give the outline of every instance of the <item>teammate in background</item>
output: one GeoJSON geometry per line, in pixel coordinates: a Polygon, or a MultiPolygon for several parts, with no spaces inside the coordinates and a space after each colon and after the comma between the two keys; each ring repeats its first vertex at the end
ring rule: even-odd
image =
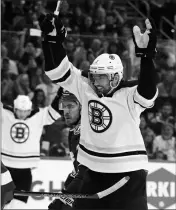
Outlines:
{"type": "Polygon", "coordinates": [[[1,209],[3,209],[6,204],[10,202],[13,198],[13,192],[15,188],[15,186],[13,182],[12,178],[9,172],[6,168],[2,162],[1,163],[1,209]]]}
{"type": "MultiPolygon", "coordinates": [[[[2,150],[1,154],[2,156],[2,160],[4,164],[10,172],[13,180],[16,186],[17,190],[31,191],[32,178],[31,169],[38,166],[37,165],[40,158],[40,139],[44,125],[51,124],[61,116],[58,112],[58,97],[56,96],[52,103],[49,107],[41,108],[35,109],[37,110],[32,110],[32,103],[29,97],[24,95],[19,95],[14,101],[14,107],[11,107],[4,105],[2,109],[2,150]]],[[[25,208],[28,198],[29,197],[18,196],[14,196],[14,198],[10,204],[4,208],[11,209],[21,209],[25,208]]],[[[46,142],[44,142],[43,148],[46,147],[46,142]]]]}
{"type": "MultiPolygon", "coordinates": [[[[60,87],[60,91],[59,89],[60,95],[60,100],[59,104],[60,104],[59,109],[62,110],[63,110],[63,114],[65,119],[66,125],[70,127],[68,140],[69,146],[70,156],[73,162],[74,168],[72,172],[72,173],[69,174],[64,184],[64,189],[66,190],[71,183],[75,177],[76,173],[78,169],[77,154],[77,150],[80,138],[80,130],[81,110],[81,106],[76,96],[60,87]]],[[[64,206],[63,202],[58,199],[55,199],[49,206],[48,208],[51,210],[61,210],[63,207],[64,206]]]]}
{"type": "Polygon", "coordinates": [[[78,172],[74,180],[74,185],[71,183],[67,189],[68,193],[81,193],[92,194],[106,189],[118,182],[122,177],[129,176],[130,180],[120,189],[99,200],[81,199],[76,199],[74,203],[74,209],[101,209],[148,210],[147,204],[146,185],[148,159],[143,139],[139,127],[140,119],[140,115],[145,109],[153,107],[156,98],[158,94],[156,86],[156,73],[153,61],[156,50],[156,33],[152,24],[147,18],[145,22],[146,26],[146,30],[143,35],[138,26],[133,27],[135,50],[136,56],[141,57],[140,75],[138,85],[131,87],[123,81],[123,68],[121,60],[119,56],[115,54],[102,54],[95,59],[90,67],[88,79],[84,77],[79,70],[70,63],[62,44],[62,40],[66,33],[64,28],[58,16],[50,14],[45,16],[43,21],[40,20],[40,26],[43,33],[43,48],[45,59],[45,70],[46,74],[53,82],[61,86],[76,95],[82,106],[81,113],[81,133],[77,159],[80,164],[78,172]],[[54,25],[52,21],[54,17],[54,25]]]}

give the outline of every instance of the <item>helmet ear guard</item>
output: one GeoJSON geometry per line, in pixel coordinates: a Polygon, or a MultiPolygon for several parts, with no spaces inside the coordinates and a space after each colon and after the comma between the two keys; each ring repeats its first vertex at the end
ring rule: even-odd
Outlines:
{"type": "Polygon", "coordinates": [[[117,73],[113,74],[115,75],[111,75],[111,79],[110,84],[111,88],[113,89],[117,87],[118,87],[118,86],[122,79],[121,75],[120,75],[117,73]]]}

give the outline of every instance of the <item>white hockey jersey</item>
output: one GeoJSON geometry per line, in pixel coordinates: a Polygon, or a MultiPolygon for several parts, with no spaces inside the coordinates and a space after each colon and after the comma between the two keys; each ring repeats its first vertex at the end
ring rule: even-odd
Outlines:
{"type": "Polygon", "coordinates": [[[78,162],[86,166],[94,171],[108,173],[115,173],[131,171],[142,169],[147,169],[147,165],[148,159],[142,136],[139,127],[141,112],[147,108],[152,107],[157,96],[157,92],[153,100],[148,100],[139,95],[137,91],[137,86],[129,88],[123,88],[115,92],[112,97],[105,97],[99,98],[88,84],[87,79],[82,77],[80,70],[76,69],[68,60],[67,55],[57,68],[46,72],[47,76],[56,83],[76,95],[82,105],[81,122],[81,132],[80,143],[78,151],[78,162]]]}
{"type": "Polygon", "coordinates": [[[2,160],[5,165],[12,168],[29,168],[36,167],[39,159],[40,159],[40,140],[42,133],[44,125],[51,124],[60,117],[59,113],[54,110],[51,106],[45,108],[41,108],[37,110],[32,111],[31,116],[26,119],[27,120],[22,120],[16,119],[12,109],[8,108],[2,107],[2,150],[1,152],[2,156],[2,160]]]}

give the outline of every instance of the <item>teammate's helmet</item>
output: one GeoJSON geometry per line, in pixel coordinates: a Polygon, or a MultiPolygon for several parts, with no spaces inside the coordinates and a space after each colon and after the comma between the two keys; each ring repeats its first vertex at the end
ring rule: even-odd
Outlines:
{"type": "Polygon", "coordinates": [[[115,74],[118,74],[119,78],[119,80],[116,86],[117,87],[122,79],[123,77],[123,66],[121,60],[119,56],[115,54],[109,54],[105,53],[103,54],[102,54],[96,58],[90,67],[89,71],[89,75],[98,74],[106,74],[108,77],[110,81],[111,89],[115,88],[113,87],[112,87],[111,83],[113,79],[115,74]]]}
{"type": "Polygon", "coordinates": [[[25,111],[33,109],[32,108],[32,103],[29,97],[25,95],[18,95],[16,99],[14,101],[14,108],[16,109],[25,111]]]}

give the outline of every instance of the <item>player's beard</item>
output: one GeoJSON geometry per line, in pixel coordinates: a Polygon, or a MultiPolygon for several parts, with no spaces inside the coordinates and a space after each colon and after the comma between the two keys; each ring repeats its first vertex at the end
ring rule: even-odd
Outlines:
{"type": "Polygon", "coordinates": [[[66,123],[69,127],[73,124],[73,122],[72,118],[70,118],[66,117],[65,119],[66,123]]]}
{"type": "Polygon", "coordinates": [[[103,87],[100,86],[98,87],[95,86],[96,91],[98,95],[102,96],[106,96],[108,93],[109,91],[110,90],[103,87]]]}

